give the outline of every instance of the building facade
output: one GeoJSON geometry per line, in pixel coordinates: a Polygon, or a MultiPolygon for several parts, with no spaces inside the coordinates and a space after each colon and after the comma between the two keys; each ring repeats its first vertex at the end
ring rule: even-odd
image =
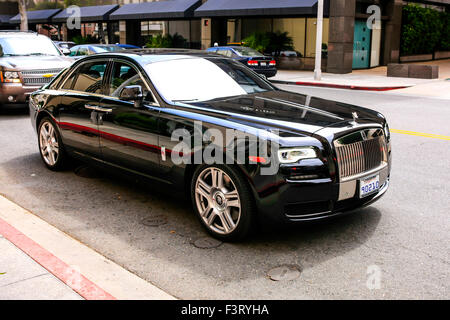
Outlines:
{"type": "MultiPolygon", "coordinates": [[[[77,34],[84,36],[94,35],[101,41],[108,43],[125,43],[144,46],[152,35],[179,35],[185,39],[186,48],[205,49],[216,44],[222,45],[237,43],[256,32],[287,32],[292,39],[295,56],[281,59],[281,67],[297,69],[312,69],[314,65],[316,40],[317,0],[140,0],[102,0],[101,5],[82,7],[81,22],[81,30],[68,30],[64,10],[48,19],[48,24],[55,26],[65,40],[77,34]]],[[[324,12],[322,42],[323,70],[332,73],[348,73],[355,69],[369,68],[399,62],[402,19],[402,8],[404,4],[413,2],[439,10],[448,10],[450,5],[449,0],[324,0],[324,12]]],[[[35,30],[42,30],[42,20],[32,19],[35,30]]],[[[7,9],[0,4],[0,15],[7,9]]]]}

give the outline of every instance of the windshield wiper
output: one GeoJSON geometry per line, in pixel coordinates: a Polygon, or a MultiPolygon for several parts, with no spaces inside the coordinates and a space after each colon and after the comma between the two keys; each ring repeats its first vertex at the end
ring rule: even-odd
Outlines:
{"type": "Polygon", "coordinates": [[[44,53],[28,53],[30,54],[25,54],[31,56],[42,55],[46,55],[47,56],[52,54],[44,53]]]}
{"type": "Polygon", "coordinates": [[[190,102],[199,101],[199,99],[179,99],[175,100],[171,100],[174,102],[190,102]]]}

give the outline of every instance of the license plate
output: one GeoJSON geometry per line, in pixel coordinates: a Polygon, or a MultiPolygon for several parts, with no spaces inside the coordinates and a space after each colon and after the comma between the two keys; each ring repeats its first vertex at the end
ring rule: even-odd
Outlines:
{"type": "Polygon", "coordinates": [[[265,66],[268,64],[266,62],[262,62],[261,61],[260,66],[265,66]]]}
{"type": "Polygon", "coordinates": [[[374,193],[378,192],[380,186],[379,181],[379,176],[378,174],[367,178],[361,179],[359,185],[359,194],[360,198],[362,198],[374,193]]]}

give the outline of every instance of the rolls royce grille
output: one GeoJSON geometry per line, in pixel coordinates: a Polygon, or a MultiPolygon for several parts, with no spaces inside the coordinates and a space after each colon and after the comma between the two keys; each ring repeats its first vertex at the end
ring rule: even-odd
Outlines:
{"type": "Polygon", "coordinates": [[[357,132],[335,141],[337,160],[339,171],[339,176],[341,180],[346,178],[353,177],[363,174],[381,166],[387,163],[387,150],[385,138],[382,129],[370,129],[357,132]],[[359,141],[352,141],[359,138],[359,141]],[[345,143],[351,141],[351,143],[345,143]]]}

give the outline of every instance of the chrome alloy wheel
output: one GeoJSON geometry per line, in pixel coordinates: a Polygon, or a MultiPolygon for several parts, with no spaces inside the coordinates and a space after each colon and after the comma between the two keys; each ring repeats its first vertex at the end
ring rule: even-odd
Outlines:
{"type": "Polygon", "coordinates": [[[49,121],[45,121],[41,126],[39,136],[40,147],[40,151],[44,160],[49,166],[53,166],[57,163],[59,154],[59,145],[56,132],[54,127],[49,121]]]}
{"type": "Polygon", "coordinates": [[[206,226],[216,233],[223,235],[227,235],[234,231],[240,222],[241,214],[241,203],[238,191],[232,180],[225,172],[218,168],[214,167],[209,167],[202,171],[198,177],[195,184],[195,200],[197,207],[199,213],[206,226]]]}

